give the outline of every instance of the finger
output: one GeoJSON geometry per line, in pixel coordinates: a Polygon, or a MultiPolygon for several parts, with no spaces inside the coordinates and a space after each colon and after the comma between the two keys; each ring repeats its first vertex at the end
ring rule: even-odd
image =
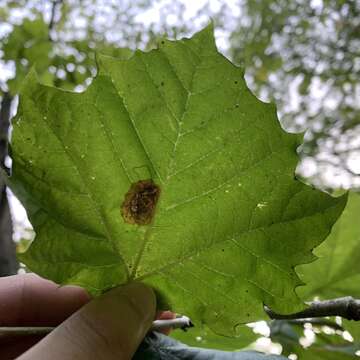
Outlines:
{"type": "Polygon", "coordinates": [[[83,288],[73,286],[65,286],[61,287],[53,282],[43,279],[33,274],[24,274],[0,278],[0,326],[56,326],[90,300],[90,297],[83,288]]]}
{"type": "MultiPolygon", "coordinates": [[[[56,326],[62,322],[73,313],[91,299],[84,289],[73,286],[68,286],[60,287],[56,284],[33,274],[26,274],[0,278],[0,326],[56,326]]],[[[8,336],[0,338],[0,358],[5,360],[8,359],[13,359],[28,349],[40,340],[43,336],[28,335],[26,336],[8,336]]]]}
{"type": "MultiPolygon", "coordinates": [[[[171,311],[167,310],[168,311],[161,311],[157,313],[156,318],[156,319],[160,320],[164,320],[175,319],[177,314],[171,311]]],[[[166,327],[168,328],[164,328],[159,331],[160,332],[166,335],[168,335],[171,333],[172,329],[171,327],[166,327]]]]}
{"type": "Polygon", "coordinates": [[[150,327],[155,315],[155,295],[150,288],[140,283],[132,283],[125,286],[116,288],[93,300],[82,308],[31,349],[19,358],[19,360],[41,360],[45,359],[64,360],[77,359],[81,360],[110,359],[123,360],[131,358],[150,327]]]}

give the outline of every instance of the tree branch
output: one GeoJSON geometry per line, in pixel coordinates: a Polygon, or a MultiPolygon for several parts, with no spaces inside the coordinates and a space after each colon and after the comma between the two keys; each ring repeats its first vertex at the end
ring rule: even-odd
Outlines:
{"type": "Polygon", "coordinates": [[[2,96],[0,108],[0,158],[1,166],[4,167],[4,162],[8,152],[8,133],[10,122],[10,113],[12,100],[12,96],[7,92],[3,92],[2,96]]]}
{"type": "Polygon", "coordinates": [[[349,320],[360,321],[360,299],[355,299],[349,296],[349,297],[338,298],[330,300],[320,301],[316,301],[307,303],[308,307],[302,311],[297,313],[284,315],[276,313],[266,306],[264,306],[265,311],[271,319],[294,319],[315,318],[331,316],[339,316],[349,320]]]}
{"type": "Polygon", "coordinates": [[[54,0],[52,3],[52,5],[50,19],[48,26],[49,32],[49,40],[52,41],[53,41],[52,36],[51,38],[51,33],[55,25],[55,19],[57,7],[61,4],[63,0],[54,0]]]}
{"type": "MultiPolygon", "coordinates": [[[[15,245],[12,239],[13,233],[13,229],[6,189],[5,179],[0,174],[0,276],[6,276],[16,274],[18,267],[18,263],[16,257],[16,250],[15,245]]],[[[5,171],[9,170],[5,166],[5,160],[8,153],[8,134],[10,122],[10,113],[12,100],[12,96],[7,92],[3,92],[0,107],[0,165],[5,171]]]]}

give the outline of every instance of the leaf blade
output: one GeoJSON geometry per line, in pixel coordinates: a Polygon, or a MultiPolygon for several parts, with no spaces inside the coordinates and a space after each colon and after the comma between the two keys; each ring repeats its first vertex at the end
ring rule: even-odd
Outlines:
{"type": "MultiPolygon", "coordinates": [[[[20,181],[35,211],[30,217],[38,237],[23,258],[34,270],[61,283],[77,283],[98,291],[132,280],[144,281],[156,289],[160,303],[191,316],[195,321],[207,324],[215,332],[227,335],[237,335],[236,325],[262,318],[264,302],[276,312],[295,312],[303,306],[293,289],[301,283],[294,270],[295,265],[313,260],[311,250],[324,239],[345,205],[346,197],[334,199],[295,180],[293,175],[297,161],[296,149],[300,142],[300,136],[286,133],[278,123],[275,106],[261,102],[248,90],[241,70],[217,52],[211,27],[207,28],[190,39],[173,42],[164,41],[160,48],[147,53],[137,52],[125,61],[99,55],[100,72],[87,91],[81,94],[74,94],[38,85],[34,79],[28,79],[28,89],[22,92],[21,111],[16,120],[12,145],[14,152],[14,178],[20,181]],[[150,179],[161,189],[153,220],[147,225],[138,226],[124,222],[120,209],[132,183],[150,179]],[[50,214],[55,214],[60,224],[78,229],[83,241],[67,241],[65,249],[60,249],[57,240],[62,235],[42,231],[50,214]],[[85,247],[88,233],[99,236],[99,248],[105,256],[100,266],[87,268],[94,263],[89,259],[83,268],[78,268],[86,254],[96,257],[96,249],[92,252],[85,247]],[[60,141],[64,143],[58,155],[45,160],[38,146],[49,146],[56,155],[60,141]],[[55,173],[44,171],[53,163],[60,163],[65,169],[52,169],[55,173]],[[23,138],[27,133],[34,142],[29,146],[23,138]],[[38,179],[45,183],[40,190],[36,189],[38,179]],[[77,266],[56,266],[65,261],[77,266]],[[49,258],[53,259],[51,268],[44,265],[49,258]],[[83,201],[75,197],[76,191],[83,195],[83,201]],[[60,191],[64,189],[69,192],[66,196],[60,191]],[[33,107],[37,114],[30,115],[33,107]]],[[[139,193],[136,202],[144,196],[139,193]]]]}

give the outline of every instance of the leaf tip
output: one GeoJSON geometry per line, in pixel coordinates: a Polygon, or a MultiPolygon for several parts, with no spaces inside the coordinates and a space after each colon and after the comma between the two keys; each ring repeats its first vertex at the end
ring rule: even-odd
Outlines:
{"type": "Polygon", "coordinates": [[[210,20],[209,24],[201,30],[193,35],[190,40],[190,41],[194,41],[200,44],[202,48],[209,47],[209,51],[215,50],[213,49],[217,50],[214,33],[214,24],[213,20],[210,20]]]}
{"type": "Polygon", "coordinates": [[[35,66],[32,66],[22,82],[19,91],[20,95],[27,93],[31,93],[30,94],[34,91],[34,87],[37,87],[40,83],[39,79],[35,66]]]}

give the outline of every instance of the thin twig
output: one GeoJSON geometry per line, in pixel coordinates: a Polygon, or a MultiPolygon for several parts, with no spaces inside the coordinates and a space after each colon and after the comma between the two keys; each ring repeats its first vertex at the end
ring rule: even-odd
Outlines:
{"type": "Polygon", "coordinates": [[[13,227],[6,187],[6,178],[10,173],[10,169],[6,166],[5,161],[8,155],[8,140],[12,104],[13,98],[9,92],[3,92],[0,103],[0,182],[0,259],[0,276],[6,276],[16,274],[18,267],[18,263],[16,257],[16,247],[13,241],[13,227]]]}
{"type": "MultiPolygon", "coordinates": [[[[0,337],[9,336],[17,336],[40,335],[46,335],[56,328],[54,327],[0,327],[0,337]]],[[[149,331],[159,331],[170,328],[175,329],[181,329],[185,331],[189,328],[194,326],[191,321],[187,316],[181,316],[174,319],[162,320],[154,320],[152,326],[149,331]]]]}
{"type": "Polygon", "coordinates": [[[308,307],[302,311],[292,314],[279,314],[273,311],[269,307],[263,306],[266,312],[271,319],[294,319],[315,318],[331,316],[339,316],[349,320],[360,321],[360,300],[349,297],[343,297],[330,300],[320,301],[315,301],[307,303],[308,307]]]}
{"type": "Polygon", "coordinates": [[[1,97],[0,110],[0,159],[1,167],[5,168],[4,163],[5,159],[8,154],[8,135],[10,123],[11,111],[11,106],[13,98],[9,92],[4,92],[1,97]]]}
{"type": "Polygon", "coordinates": [[[49,34],[49,40],[52,41],[51,33],[55,25],[55,19],[57,7],[61,4],[63,0],[54,0],[52,3],[52,5],[50,19],[48,26],[49,34]]]}
{"type": "MultiPolygon", "coordinates": [[[[321,301],[316,301],[307,303],[308,307],[300,312],[289,314],[279,314],[273,311],[268,307],[264,305],[264,309],[271,319],[278,320],[284,320],[291,319],[299,323],[309,322],[315,325],[328,326],[341,330],[341,327],[328,322],[325,320],[318,320],[313,318],[318,318],[332,316],[339,316],[347,319],[356,321],[360,320],[360,300],[349,297],[345,297],[336,299],[321,301]]],[[[44,335],[52,331],[55,327],[0,327],[0,336],[16,336],[40,334],[44,335]]],[[[189,318],[185,316],[182,316],[177,318],[168,320],[155,320],[150,330],[151,331],[159,331],[166,328],[176,329],[180,328],[184,330],[194,326],[189,318]]]]}

